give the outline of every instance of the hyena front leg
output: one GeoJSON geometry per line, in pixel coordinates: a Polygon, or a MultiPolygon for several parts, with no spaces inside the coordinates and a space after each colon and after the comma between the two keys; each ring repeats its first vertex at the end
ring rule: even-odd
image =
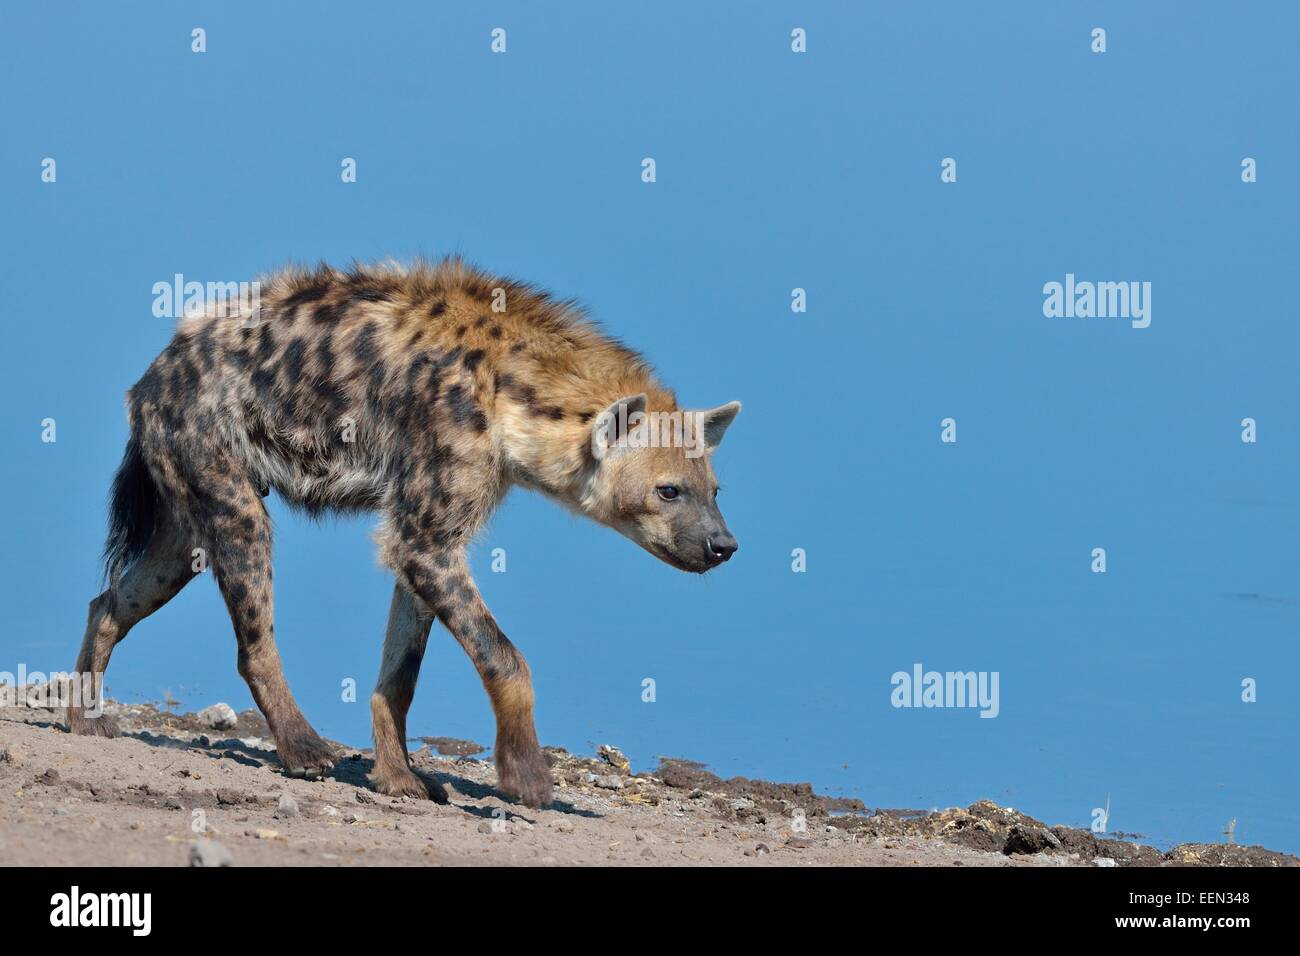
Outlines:
{"type": "Polygon", "coordinates": [[[393,796],[429,797],[440,803],[448,803],[446,790],[435,781],[423,779],[412,772],[406,744],[406,717],[413,695],[433,618],[431,610],[399,583],[395,586],[384,643],[380,674],[371,699],[373,728],[375,743],[375,768],[369,779],[379,792],[393,796]]]}
{"type": "Polygon", "coordinates": [[[142,556],[109,588],[90,602],[87,626],[75,669],[82,678],[82,694],[93,693],[93,702],[84,698],[70,703],[65,714],[71,733],[112,737],[118,733],[116,722],[106,715],[86,716],[85,709],[97,710],[102,703],[102,678],[113,650],[133,626],[168,602],[196,575],[191,566],[190,550],[181,539],[174,520],[165,514],[142,556]],[[84,684],[88,678],[91,682],[90,689],[84,684]]]}
{"type": "Polygon", "coordinates": [[[274,637],[270,518],[255,487],[242,480],[228,482],[220,492],[209,489],[205,498],[195,503],[203,513],[199,520],[208,533],[212,554],[212,566],[235,629],[238,646],[238,669],[269,726],[286,775],[314,779],[327,775],[337,758],[336,751],[317,734],[302,713],[288,687],[274,637]]]}
{"type": "Polygon", "coordinates": [[[533,716],[534,696],[529,668],[522,655],[505,636],[484,603],[470,575],[463,550],[425,547],[406,541],[396,568],[399,581],[424,601],[458,641],[476,666],[493,706],[498,728],[494,754],[500,788],[530,807],[542,807],[551,801],[552,779],[548,765],[538,743],[533,716]]]}

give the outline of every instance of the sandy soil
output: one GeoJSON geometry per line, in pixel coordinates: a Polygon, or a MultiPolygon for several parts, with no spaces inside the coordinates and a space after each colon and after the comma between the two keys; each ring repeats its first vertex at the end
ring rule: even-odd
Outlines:
{"type": "Polygon", "coordinates": [[[1040,822],[987,801],[938,813],[868,810],[856,802],[817,796],[808,785],[718,778],[694,763],[670,760],[651,773],[635,773],[613,748],[587,758],[548,748],[557,787],[555,804],[541,812],[514,806],[495,792],[495,771],[471,742],[431,738],[412,756],[417,770],[441,781],[450,793],[450,804],[381,796],[367,787],[370,753],[341,748],[345,755],[329,779],[313,782],[283,777],[260,714],[245,710],[234,726],[215,730],[196,714],[174,715],[153,707],[109,704],[124,733],[114,740],[65,734],[55,712],[30,708],[0,709],[0,858],[8,865],[663,865],[1075,866],[1080,865],[1300,865],[1297,858],[1255,847],[1187,844],[1165,852],[1040,822]]]}

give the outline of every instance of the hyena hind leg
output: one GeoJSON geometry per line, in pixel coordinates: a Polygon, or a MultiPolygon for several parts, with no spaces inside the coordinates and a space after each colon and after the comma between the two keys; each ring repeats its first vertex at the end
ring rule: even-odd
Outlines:
{"type": "Polygon", "coordinates": [[[375,764],[370,780],[376,790],[387,795],[429,798],[439,803],[448,803],[447,791],[437,781],[416,774],[411,768],[406,743],[406,718],[413,695],[433,618],[432,612],[399,583],[394,589],[384,642],[380,674],[371,699],[373,731],[375,740],[375,764]]]}
{"type": "Polygon", "coordinates": [[[82,682],[82,699],[69,702],[65,715],[71,733],[112,737],[118,733],[116,722],[108,715],[88,716],[86,710],[96,711],[102,704],[102,681],[113,650],[134,625],[167,603],[194,577],[189,553],[171,518],[165,518],[139,559],[124,572],[119,580],[90,602],[87,625],[76,666],[82,682]],[[86,699],[85,694],[92,694],[93,700],[86,699]]]}
{"type": "Polygon", "coordinates": [[[232,482],[228,486],[218,508],[201,518],[212,547],[213,570],[233,624],[238,645],[238,671],[245,680],[256,703],[268,722],[281,763],[287,776],[315,779],[328,775],[338,757],[335,748],[318,735],[302,713],[287,684],[274,636],[270,519],[254,486],[247,482],[232,482]]]}

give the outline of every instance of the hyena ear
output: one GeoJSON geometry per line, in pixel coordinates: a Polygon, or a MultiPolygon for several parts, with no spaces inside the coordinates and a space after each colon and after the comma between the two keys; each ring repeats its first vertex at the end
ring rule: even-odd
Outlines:
{"type": "Polygon", "coordinates": [[[597,416],[592,426],[590,446],[594,458],[599,462],[622,448],[627,448],[629,434],[642,422],[646,411],[648,399],[645,393],[622,397],[613,402],[597,416]]]}
{"type": "Polygon", "coordinates": [[[700,412],[700,418],[702,425],[706,449],[712,450],[719,445],[726,431],[741,410],[742,406],[740,402],[734,401],[712,409],[700,412]]]}

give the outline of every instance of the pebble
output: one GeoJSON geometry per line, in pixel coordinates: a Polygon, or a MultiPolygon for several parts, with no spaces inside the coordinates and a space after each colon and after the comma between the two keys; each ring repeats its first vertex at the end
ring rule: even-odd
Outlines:
{"type": "Polygon", "coordinates": [[[206,726],[215,730],[223,730],[235,728],[238,719],[236,713],[230,705],[220,702],[202,710],[197,714],[197,718],[206,726]]]}
{"type": "Polygon", "coordinates": [[[625,787],[622,777],[611,774],[599,777],[594,782],[596,787],[603,789],[614,790],[621,790],[625,787]]]}
{"type": "Polygon", "coordinates": [[[286,793],[280,796],[274,815],[276,819],[290,819],[300,816],[299,806],[292,796],[286,793]]]}

